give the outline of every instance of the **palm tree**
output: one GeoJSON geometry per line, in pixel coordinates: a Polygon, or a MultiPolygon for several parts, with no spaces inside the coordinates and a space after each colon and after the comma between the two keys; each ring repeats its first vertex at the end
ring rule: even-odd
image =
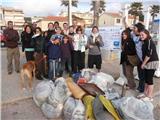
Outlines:
{"type": "MultiPolygon", "coordinates": [[[[69,22],[68,22],[70,25],[70,14],[71,10],[70,12],[69,0],[61,0],[61,5],[63,5],[67,7],[68,7],[68,18],[69,22]]],[[[77,7],[78,0],[71,0],[72,2],[72,6],[77,7]]]]}
{"type": "Polygon", "coordinates": [[[152,21],[154,21],[154,19],[157,15],[157,13],[160,13],[160,5],[152,5],[151,7],[151,11],[150,12],[152,17],[152,21]]]}
{"type": "MultiPolygon", "coordinates": [[[[69,0],[61,0],[61,5],[68,6],[69,6],[69,0]]],[[[72,6],[77,7],[78,0],[72,0],[72,6]]]]}
{"type": "Polygon", "coordinates": [[[150,13],[152,17],[152,18],[151,28],[149,29],[153,30],[153,28],[154,20],[158,13],[160,13],[160,5],[152,5],[151,8],[150,13]]]}
{"type": "Polygon", "coordinates": [[[94,14],[93,15],[94,20],[93,21],[93,27],[94,25],[98,26],[98,23],[100,14],[102,14],[105,10],[105,1],[103,0],[92,0],[91,6],[92,6],[90,10],[93,11],[94,14]]]}
{"type": "Polygon", "coordinates": [[[134,24],[135,24],[137,16],[141,19],[138,20],[143,20],[144,18],[142,11],[144,9],[142,8],[143,6],[141,2],[133,2],[130,7],[129,14],[133,15],[134,17],[134,24]]]}

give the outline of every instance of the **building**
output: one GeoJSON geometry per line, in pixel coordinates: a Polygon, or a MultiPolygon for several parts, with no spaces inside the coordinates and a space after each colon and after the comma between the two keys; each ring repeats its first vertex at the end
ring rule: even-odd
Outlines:
{"type": "Polygon", "coordinates": [[[6,7],[0,7],[0,25],[3,26],[7,26],[7,22],[9,21],[13,21],[14,28],[19,31],[21,31],[23,29],[24,19],[24,14],[22,10],[12,8],[6,7]]]}
{"type": "Polygon", "coordinates": [[[62,27],[64,22],[68,22],[68,18],[66,17],[52,16],[49,16],[45,17],[42,19],[36,22],[37,24],[37,26],[42,27],[40,28],[44,31],[48,30],[48,23],[52,22],[53,23],[56,21],[58,21],[61,27],[62,27]]]}
{"type": "Polygon", "coordinates": [[[31,20],[32,24],[34,22],[36,22],[43,19],[45,17],[37,16],[33,16],[32,18],[31,16],[31,20]]]}
{"type": "MultiPolygon", "coordinates": [[[[92,25],[93,21],[93,14],[90,12],[83,12],[85,13],[79,12],[72,12],[72,16],[74,17],[78,17],[76,18],[81,19],[82,18],[84,22],[85,26],[86,27],[90,27],[92,25]]],[[[68,16],[68,13],[63,11],[58,15],[65,17],[66,16],[68,16]]],[[[74,18],[73,17],[73,19],[74,19],[74,18]]]]}
{"type": "MultiPolygon", "coordinates": [[[[98,22],[100,27],[109,26],[122,26],[123,23],[122,22],[123,18],[121,14],[119,13],[110,13],[106,12],[102,14],[99,18],[99,22],[98,22]]],[[[133,22],[134,18],[132,16],[128,16],[128,24],[129,26],[133,24],[133,22]]]]}
{"type": "MultiPolygon", "coordinates": [[[[0,26],[2,26],[0,27],[5,26],[5,22],[3,14],[3,10],[0,5],[0,26]]],[[[1,29],[2,29],[3,28],[1,28],[1,29]]]]}

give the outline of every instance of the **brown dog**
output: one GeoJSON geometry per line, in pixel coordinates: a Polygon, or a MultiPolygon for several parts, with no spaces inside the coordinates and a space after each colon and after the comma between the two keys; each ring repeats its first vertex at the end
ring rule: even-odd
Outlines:
{"type": "Polygon", "coordinates": [[[32,90],[33,78],[35,78],[35,74],[36,66],[34,61],[28,61],[27,63],[23,64],[20,74],[21,79],[21,83],[20,81],[22,89],[25,90],[24,84],[25,76],[29,79],[28,80],[30,90],[32,90]]]}

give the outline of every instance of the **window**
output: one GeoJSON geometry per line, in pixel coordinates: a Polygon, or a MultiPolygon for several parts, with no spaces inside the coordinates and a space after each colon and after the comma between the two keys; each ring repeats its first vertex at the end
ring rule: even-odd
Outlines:
{"type": "Polygon", "coordinates": [[[119,23],[117,24],[121,23],[121,20],[120,19],[116,19],[116,23],[119,23]]]}
{"type": "Polygon", "coordinates": [[[2,14],[0,14],[0,20],[2,20],[2,14]]]}

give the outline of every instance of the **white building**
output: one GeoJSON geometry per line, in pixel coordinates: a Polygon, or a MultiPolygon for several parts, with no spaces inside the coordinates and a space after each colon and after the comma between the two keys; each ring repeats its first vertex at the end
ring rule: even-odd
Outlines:
{"type": "Polygon", "coordinates": [[[7,22],[9,21],[13,21],[14,27],[14,28],[18,30],[22,30],[23,29],[23,25],[25,21],[24,20],[24,14],[22,10],[12,8],[6,7],[4,7],[0,6],[0,25],[3,26],[7,26],[7,22]]]}

